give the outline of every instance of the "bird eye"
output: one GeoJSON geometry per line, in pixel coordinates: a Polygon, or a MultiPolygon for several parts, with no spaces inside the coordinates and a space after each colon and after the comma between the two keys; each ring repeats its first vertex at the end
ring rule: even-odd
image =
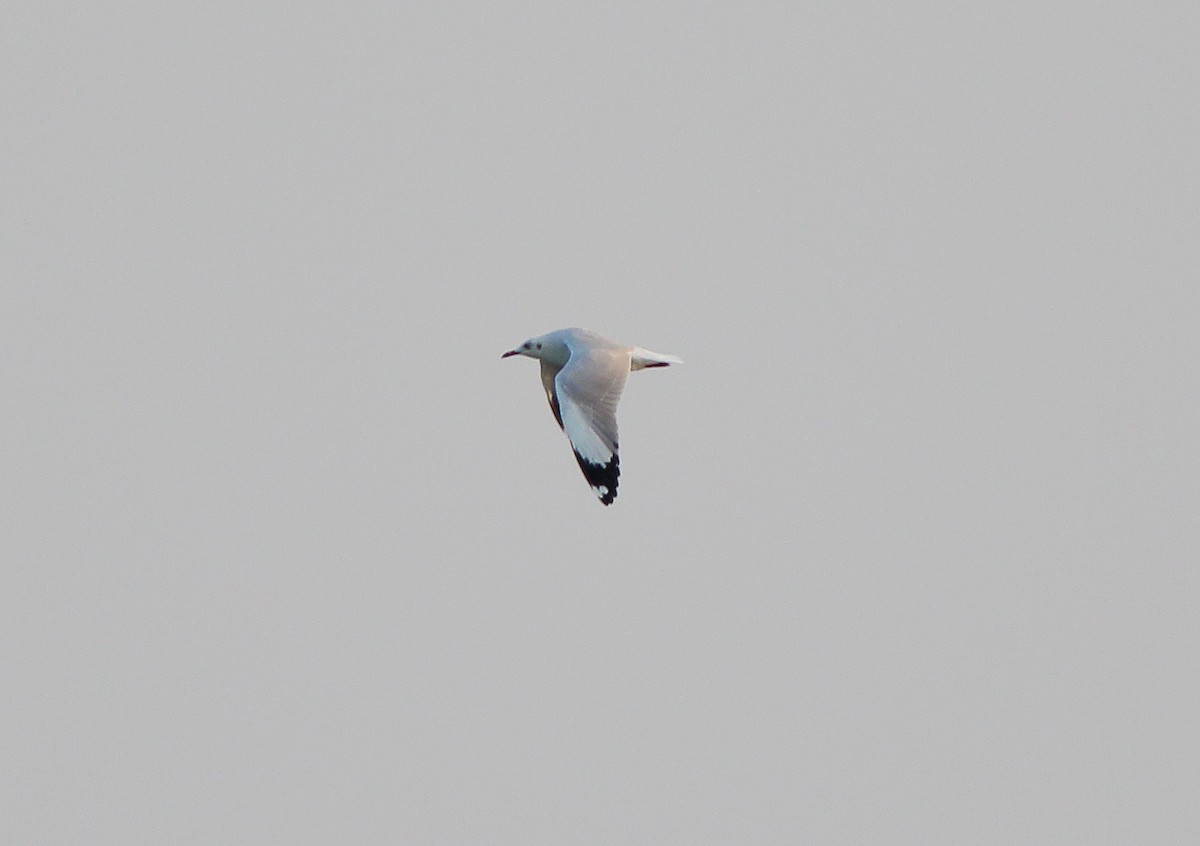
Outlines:
{"type": "Polygon", "coordinates": [[[542,347],[542,345],[543,344],[540,343],[536,344],[537,349],[539,349],[539,351],[542,347]]]}

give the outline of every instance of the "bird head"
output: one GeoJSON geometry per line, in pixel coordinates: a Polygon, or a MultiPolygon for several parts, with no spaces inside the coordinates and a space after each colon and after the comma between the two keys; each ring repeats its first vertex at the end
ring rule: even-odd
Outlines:
{"type": "Polygon", "coordinates": [[[540,358],[543,347],[543,343],[540,338],[533,338],[526,341],[517,347],[502,354],[502,358],[518,355],[522,355],[533,358],[540,358]]]}

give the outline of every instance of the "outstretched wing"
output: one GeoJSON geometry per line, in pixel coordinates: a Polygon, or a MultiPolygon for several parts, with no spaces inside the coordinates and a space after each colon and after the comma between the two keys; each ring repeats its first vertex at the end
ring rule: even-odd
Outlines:
{"type": "MultiPolygon", "coordinates": [[[[548,391],[552,408],[570,442],[583,474],[603,504],[610,505],[616,498],[619,474],[618,435],[616,408],[630,370],[630,354],[628,350],[612,349],[573,350],[568,363],[553,377],[554,391],[548,391]]],[[[547,373],[543,367],[543,380],[547,373]]]]}

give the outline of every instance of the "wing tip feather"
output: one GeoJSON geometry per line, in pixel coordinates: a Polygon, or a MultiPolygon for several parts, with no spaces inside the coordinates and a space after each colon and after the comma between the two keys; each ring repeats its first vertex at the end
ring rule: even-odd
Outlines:
{"type": "Polygon", "coordinates": [[[611,459],[604,466],[587,460],[578,452],[574,452],[576,458],[585,478],[602,504],[608,506],[612,504],[617,496],[620,471],[618,454],[614,452],[611,459]]]}

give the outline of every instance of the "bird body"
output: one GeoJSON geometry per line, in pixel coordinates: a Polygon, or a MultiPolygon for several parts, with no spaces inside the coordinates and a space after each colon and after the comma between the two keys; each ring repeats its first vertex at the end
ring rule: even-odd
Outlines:
{"type": "Polygon", "coordinates": [[[554,417],[568,438],[583,474],[602,503],[609,506],[616,498],[619,473],[618,432],[615,411],[626,380],[631,371],[682,363],[678,357],[653,352],[640,347],[624,345],[586,329],[568,328],[532,338],[501,356],[523,355],[540,361],[543,386],[554,417]]]}

